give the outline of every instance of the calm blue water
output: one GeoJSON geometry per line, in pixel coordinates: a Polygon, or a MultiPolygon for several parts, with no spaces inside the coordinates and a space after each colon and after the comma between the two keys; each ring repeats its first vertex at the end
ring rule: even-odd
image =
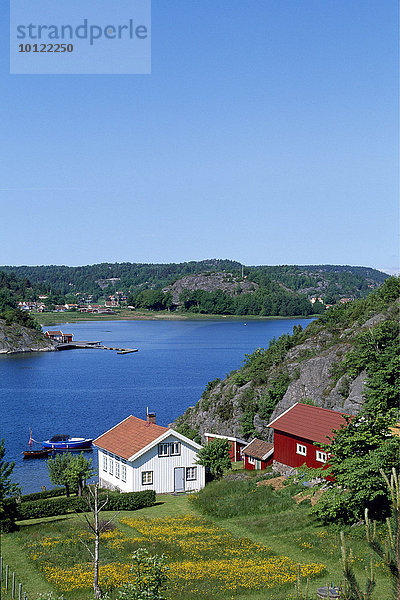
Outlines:
{"type": "MultiPolygon", "coordinates": [[[[24,493],[39,491],[42,484],[50,488],[45,461],[40,459],[23,461],[21,451],[28,449],[29,429],[32,428],[34,439],[40,441],[58,433],[66,433],[76,436],[96,437],[131,414],[145,419],[146,407],[157,413],[157,424],[167,425],[199,399],[208,381],[220,377],[241,366],[244,355],[259,347],[266,347],[270,339],[292,331],[294,325],[300,323],[305,327],[311,319],[250,321],[132,321],[86,322],[70,325],[63,324],[50,327],[73,333],[75,340],[101,340],[105,345],[140,349],[138,353],[118,356],[114,351],[88,349],[0,357],[0,407],[1,423],[0,436],[5,438],[8,460],[15,460],[14,478],[23,488],[24,493]]],[[[97,452],[87,454],[95,464],[97,452]]]]}

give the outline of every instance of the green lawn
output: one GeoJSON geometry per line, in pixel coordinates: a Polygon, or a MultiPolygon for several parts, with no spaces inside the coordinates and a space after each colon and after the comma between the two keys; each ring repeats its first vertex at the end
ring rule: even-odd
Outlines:
{"type": "MultiPolygon", "coordinates": [[[[196,512],[186,496],[158,496],[155,506],[132,512],[120,512],[115,521],[117,526],[103,542],[103,562],[109,565],[118,562],[126,566],[129,562],[129,555],[136,547],[145,546],[152,552],[169,554],[171,563],[170,588],[166,597],[197,600],[214,597],[239,600],[286,600],[290,595],[294,585],[282,584],[264,589],[243,589],[233,587],[240,581],[250,577],[249,573],[243,572],[238,579],[234,572],[226,578],[233,583],[231,589],[219,588],[216,593],[216,575],[212,571],[206,576],[202,571],[217,558],[231,560],[240,547],[244,549],[235,565],[241,569],[241,561],[267,561],[281,555],[301,564],[323,563],[326,570],[321,576],[312,579],[310,588],[313,592],[328,581],[340,582],[341,576],[338,543],[338,531],[322,526],[311,518],[307,505],[296,505],[280,513],[266,516],[261,514],[224,519],[205,518],[196,512]],[[211,545],[204,545],[206,540],[211,540],[211,545]],[[196,560],[200,566],[196,571],[196,560]],[[188,582],[184,581],[186,571],[188,582]],[[202,562],[203,558],[211,563],[202,562]]],[[[41,560],[54,565],[61,571],[69,572],[72,581],[82,569],[80,565],[89,561],[86,549],[76,541],[83,530],[82,518],[77,515],[64,516],[20,522],[20,531],[10,534],[3,534],[1,547],[4,560],[17,574],[17,582],[21,581],[31,600],[35,600],[39,592],[61,593],[62,587],[48,581],[38,567],[41,560]]],[[[356,571],[362,581],[365,559],[369,561],[369,552],[363,537],[363,528],[351,528],[346,535],[353,549],[356,571]]],[[[376,565],[377,585],[374,599],[386,600],[390,598],[389,585],[382,566],[376,565]]],[[[93,596],[89,585],[84,589],[75,589],[64,594],[68,600],[88,600],[93,596]]],[[[109,517],[112,513],[104,513],[103,518],[109,517]]]]}

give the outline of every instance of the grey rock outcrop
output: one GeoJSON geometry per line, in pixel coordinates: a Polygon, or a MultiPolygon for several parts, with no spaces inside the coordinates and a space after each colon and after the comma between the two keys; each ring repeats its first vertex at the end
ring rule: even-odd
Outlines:
{"type": "Polygon", "coordinates": [[[163,292],[171,292],[174,305],[180,306],[179,296],[185,290],[191,291],[202,290],[210,292],[221,290],[227,294],[233,296],[242,293],[252,293],[259,287],[257,283],[238,278],[229,273],[222,272],[217,273],[194,275],[189,275],[180,279],[163,289],[163,292]]]}
{"type": "Polygon", "coordinates": [[[0,354],[10,354],[26,352],[33,352],[54,351],[55,347],[53,343],[44,336],[41,332],[16,324],[7,325],[5,321],[0,319],[0,354]]]}

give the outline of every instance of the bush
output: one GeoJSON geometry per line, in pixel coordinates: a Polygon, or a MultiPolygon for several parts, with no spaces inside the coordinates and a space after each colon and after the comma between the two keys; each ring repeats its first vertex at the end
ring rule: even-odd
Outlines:
{"type": "Polygon", "coordinates": [[[60,488],[55,488],[50,490],[22,495],[20,499],[22,503],[23,502],[31,501],[49,498],[61,496],[65,495],[66,491],[64,487],[60,488]]]}
{"type": "Polygon", "coordinates": [[[61,515],[70,512],[85,512],[88,508],[85,498],[80,497],[60,498],[25,501],[18,508],[18,519],[21,520],[36,518],[40,518],[61,515]]]}
{"type": "MultiPolygon", "coordinates": [[[[68,498],[60,498],[26,501],[18,506],[17,518],[21,520],[54,516],[65,514],[69,512],[88,512],[88,505],[85,497],[70,497],[68,498]]],[[[146,490],[139,492],[123,493],[109,492],[109,500],[105,508],[112,511],[127,510],[136,510],[155,504],[155,490],[146,490]]],[[[99,502],[104,501],[107,496],[106,492],[102,491],[99,495],[99,502]]]]}
{"type": "MultiPolygon", "coordinates": [[[[151,506],[155,503],[155,490],[144,490],[146,491],[123,493],[119,493],[111,492],[109,495],[109,501],[107,505],[107,510],[135,510],[146,507],[151,506]]],[[[103,499],[106,495],[101,492],[98,499],[103,499]]]]}
{"type": "Polygon", "coordinates": [[[274,491],[270,485],[256,486],[255,481],[245,480],[241,481],[233,480],[223,480],[219,482],[213,482],[208,485],[198,493],[191,496],[189,498],[197,508],[206,514],[221,518],[229,518],[239,515],[258,514],[256,513],[271,514],[285,510],[291,506],[294,502],[291,497],[289,490],[274,491]]]}

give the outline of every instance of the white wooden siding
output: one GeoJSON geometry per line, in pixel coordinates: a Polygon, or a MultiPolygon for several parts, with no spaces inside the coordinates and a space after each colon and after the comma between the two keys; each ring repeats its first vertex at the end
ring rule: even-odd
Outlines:
{"type": "Polygon", "coordinates": [[[126,483],[121,480],[122,470],[120,465],[120,478],[115,477],[115,455],[110,455],[114,460],[114,470],[112,476],[109,472],[110,453],[106,453],[108,457],[107,473],[103,469],[103,460],[104,450],[99,449],[99,477],[100,483],[119,489],[123,492],[138,491],[149,489],[153,489],[158,493],[169,493],[174,492],[174,468],[179,467],[185,467],[185,491],[197,491],[205,486],[205,470],[203,466],[196,465],[197,455],[197,450],[190,445],[190,440],[186,442],[172,434],[161,441],[164,443],[176,442],[180,443],[181,451],[180,455],[158,457],[158,444],[156,444],[141,456],[132,462],[126,461],[126,483]],[[153,485],[142,485],[142,475],[143,471],[153,471],[153,485]],[[186,468],[196,466],[197,476],[196,480],[186,480],[186,468]]]}

